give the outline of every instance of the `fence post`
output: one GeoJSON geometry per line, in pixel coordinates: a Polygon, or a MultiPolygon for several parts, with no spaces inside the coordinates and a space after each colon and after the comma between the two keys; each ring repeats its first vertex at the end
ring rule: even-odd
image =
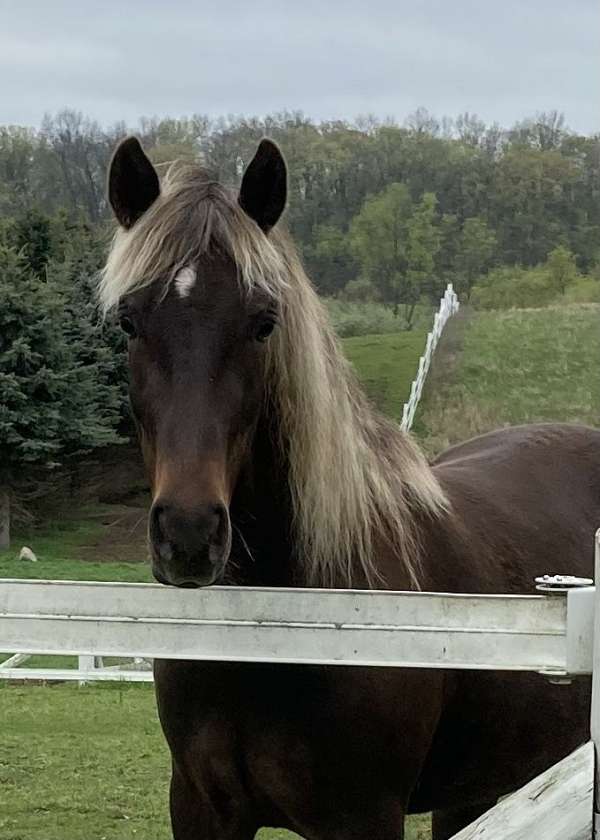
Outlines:
{"type": "Polygon", "coordinates": [[[600,528],[595,535],[595,566],[594,575],[595,591],[593,665],[591,715],[591,737],[594,744],[595,761],[594,782],[594,838],[600,838],[600,767],[599,763],[600,741],[600,528]]]}
{"type": "MultiPolygon", "coordinates": [[[[78,655],[78,670],[83,671],[90,671],[94,670],[95,666],[95,657],[92,655],[78,655]]],[[[86,680],[83,679],[78,682],[79,686],[82,686],[86,684],[86,680]]]]}

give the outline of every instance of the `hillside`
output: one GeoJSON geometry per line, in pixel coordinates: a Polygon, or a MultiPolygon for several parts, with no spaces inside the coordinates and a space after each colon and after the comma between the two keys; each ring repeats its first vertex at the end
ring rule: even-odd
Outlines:
{"type": "MultiPolygon", "coordinates": [[[[600,305],[575,305],[564,308],[462,313],[449,322],[434,359],[414,428],[415,435],[431,454],[451,444],[500,426],[528,422],[557,420],[600,425],[600,305]]],[[[0,555],[0,573],[4,576],[88,577],[102,579],[148,580],[148,568],[127,562],[145,559],[145,503],[138,498],[135,506],[87,504],[84,508],[55,511],[52,524],[16,529],[13,542],[17,549],[23,544],[31,544],[43,561],[33,568],[14,560],[14,550],[0,555]]],[[[343,346],[369,396],[384,411],[399,421],[426,339],[425,329],[392,334],[360,336],[343,340],[343,346]]]]}
{"type": "Polygon", "coordinates": [[[438,349],[425,389],[414,430],[429,453],[435,453],[452,444],[498,427],[530,422],[559,421],[600,425],[600,305],[589,304],[554,308],[462,314],[449,323],[438,349]]]}

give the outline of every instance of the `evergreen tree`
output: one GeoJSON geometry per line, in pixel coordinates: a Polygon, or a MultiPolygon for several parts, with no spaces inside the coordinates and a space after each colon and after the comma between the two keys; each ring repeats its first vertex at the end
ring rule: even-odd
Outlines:
{"type": "Polygon", "coordinates": [[[0,547],[7,548],[10,542],[9,515],[9,497],[12,489],[29,484],[42,471],[51,470],[91,449],[120,441],[116,430],[120,405],[117,388],[102,381],[101,364],[97,358],[86,355],[64,295],[52,279],[43,282],[33,273],[24,256],[13,248],[0,245],[0,513],[0,547]]]}
{"type": "Polygon", "coordinates": [[[36,208],[31,208],[14,220],[14,239],[16,248],[21,251],[32,271],[38,276],[42,277],[51,253],[52,244],[50,219],[36,208]]]}

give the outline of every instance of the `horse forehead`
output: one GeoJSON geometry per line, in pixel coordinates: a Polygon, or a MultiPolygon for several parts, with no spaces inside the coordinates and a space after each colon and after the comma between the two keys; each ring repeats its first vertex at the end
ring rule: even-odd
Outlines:
{"type": "Polygon", "coordinates": [[[177,293],[181,298],[185,298],[190,295],[197,281],[197,271],[191,266],[186,266],[178,272],[174,279],[174,286],[177,293]]]}

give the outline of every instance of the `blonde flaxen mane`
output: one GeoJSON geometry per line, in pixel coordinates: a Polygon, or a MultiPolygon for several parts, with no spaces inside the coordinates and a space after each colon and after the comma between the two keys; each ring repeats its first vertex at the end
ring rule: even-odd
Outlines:
{"type": "Polygon", "coordinates": [[[374,410],[355,381],[352,370],[341,351],[322,304],[304,272],[290,239],[275,229],[267,237],[239,206],[234,192],[210,180],[208,174],[199,167],[172,166],[162,180],[160,196],[130,230],[117,231],[100,281],[99,298],[105,313],[114,308],[125,295],[155,282],[163,282],[165,294],[181,269],[194,264],[213,247],[228,253],[238,266],[240,282],[249,295],[257,287],[279,301],[281,326],[269,341],[268,392],[277,409],[281,444],[288,463],[297,556],[303,558],[307,583],[327,586],[352,583],[357,565],[368,585],[376,585],[380,578],[373,560],[376,536],[382,535],[402,560],[413,586],[419,589],[420,551],[415,515],[420,512],[437,517],[447,508],[446,498],[424,458],[409,436],[374,410]]]}

